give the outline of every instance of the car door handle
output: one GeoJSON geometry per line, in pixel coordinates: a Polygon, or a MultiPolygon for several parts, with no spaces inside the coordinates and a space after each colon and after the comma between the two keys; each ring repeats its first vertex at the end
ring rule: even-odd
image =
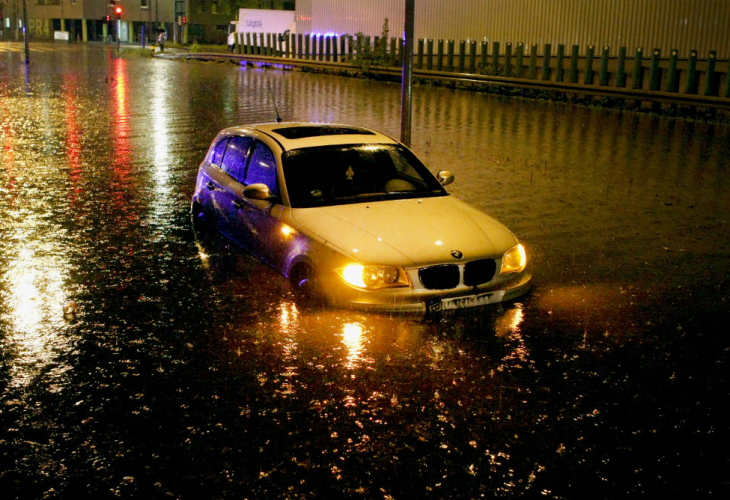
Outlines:
{"type": "Polygon", "coordinates": [[[212,182],[208,182],[206,185],[207,188],[212,191],[213,190],[216,188],[212,182]]]}

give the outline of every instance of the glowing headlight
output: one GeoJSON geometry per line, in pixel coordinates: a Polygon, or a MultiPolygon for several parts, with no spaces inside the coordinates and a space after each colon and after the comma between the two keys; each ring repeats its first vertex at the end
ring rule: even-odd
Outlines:
{"type": "Polygon", "coordinates": [[[518,245],[510,249],[503,255],[500,273],[502,274],[522,272],[525,268],[527,263],[527,258],[525,249],[522,244],[518,244],[518,245]]]}
{"type": "Polygon", "coordinates": [[[409,286],[409,281],[406,273],[404,269],[395,267],[371,266],[367,266],[359,264],[351,264],[337,271],[345,282],[355,287],[365,289],[372,290],[390,287],[400,287],[409,286]]]}

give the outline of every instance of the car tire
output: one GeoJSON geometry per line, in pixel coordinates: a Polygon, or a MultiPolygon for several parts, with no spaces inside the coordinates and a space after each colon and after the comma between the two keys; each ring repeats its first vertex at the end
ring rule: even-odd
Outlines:
{"type": "Polygon", "coordinates": [[[290,277],[291,282],[297,297],[307,305],[314,305],[322,302],[321,295],[315,277],[314,270],[308,264],[298,264],[293,270],[290,277]]]}
{"type": "Polygon", "coordinates": [[[192,224],[197,237],[201,239],[206,239],[213,235],[216,231],[215,217],[204,209],[201,205],[194,203],[191,212],[192,224]]]}

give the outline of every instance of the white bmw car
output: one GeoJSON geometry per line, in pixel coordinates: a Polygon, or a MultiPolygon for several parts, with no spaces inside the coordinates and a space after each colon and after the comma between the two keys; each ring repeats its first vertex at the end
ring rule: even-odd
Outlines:
{"type": "Polygon", "coordinates": [[[193,223],[199,231],[217,230],[288,277],[297,291],[322,298],[332,305],[389,311],[431,312],[477,306],[511,300],[529,291],[531,283],[525,248],[503,224],[447,193],[443,187],[455,179],[447,170],[433,176],[411,151],[396,140],[374,130],[348,125],[309,123],[270,123],[227,128],[217,135],[200,166],[192,202],[193,223]]]}

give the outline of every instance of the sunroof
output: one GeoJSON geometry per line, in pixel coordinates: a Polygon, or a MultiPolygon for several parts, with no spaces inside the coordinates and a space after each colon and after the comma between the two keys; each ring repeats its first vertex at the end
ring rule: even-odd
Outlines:
{"type": "Polygon", "coordinates": [[[309,125],[305,126],[300,126],[284,127],[272,130],[276,133],[287,139],[301,139],[305,138],[338,135],[374,135],[374,133],[364,128],[345,126],[319,125],[309,125]]]}

